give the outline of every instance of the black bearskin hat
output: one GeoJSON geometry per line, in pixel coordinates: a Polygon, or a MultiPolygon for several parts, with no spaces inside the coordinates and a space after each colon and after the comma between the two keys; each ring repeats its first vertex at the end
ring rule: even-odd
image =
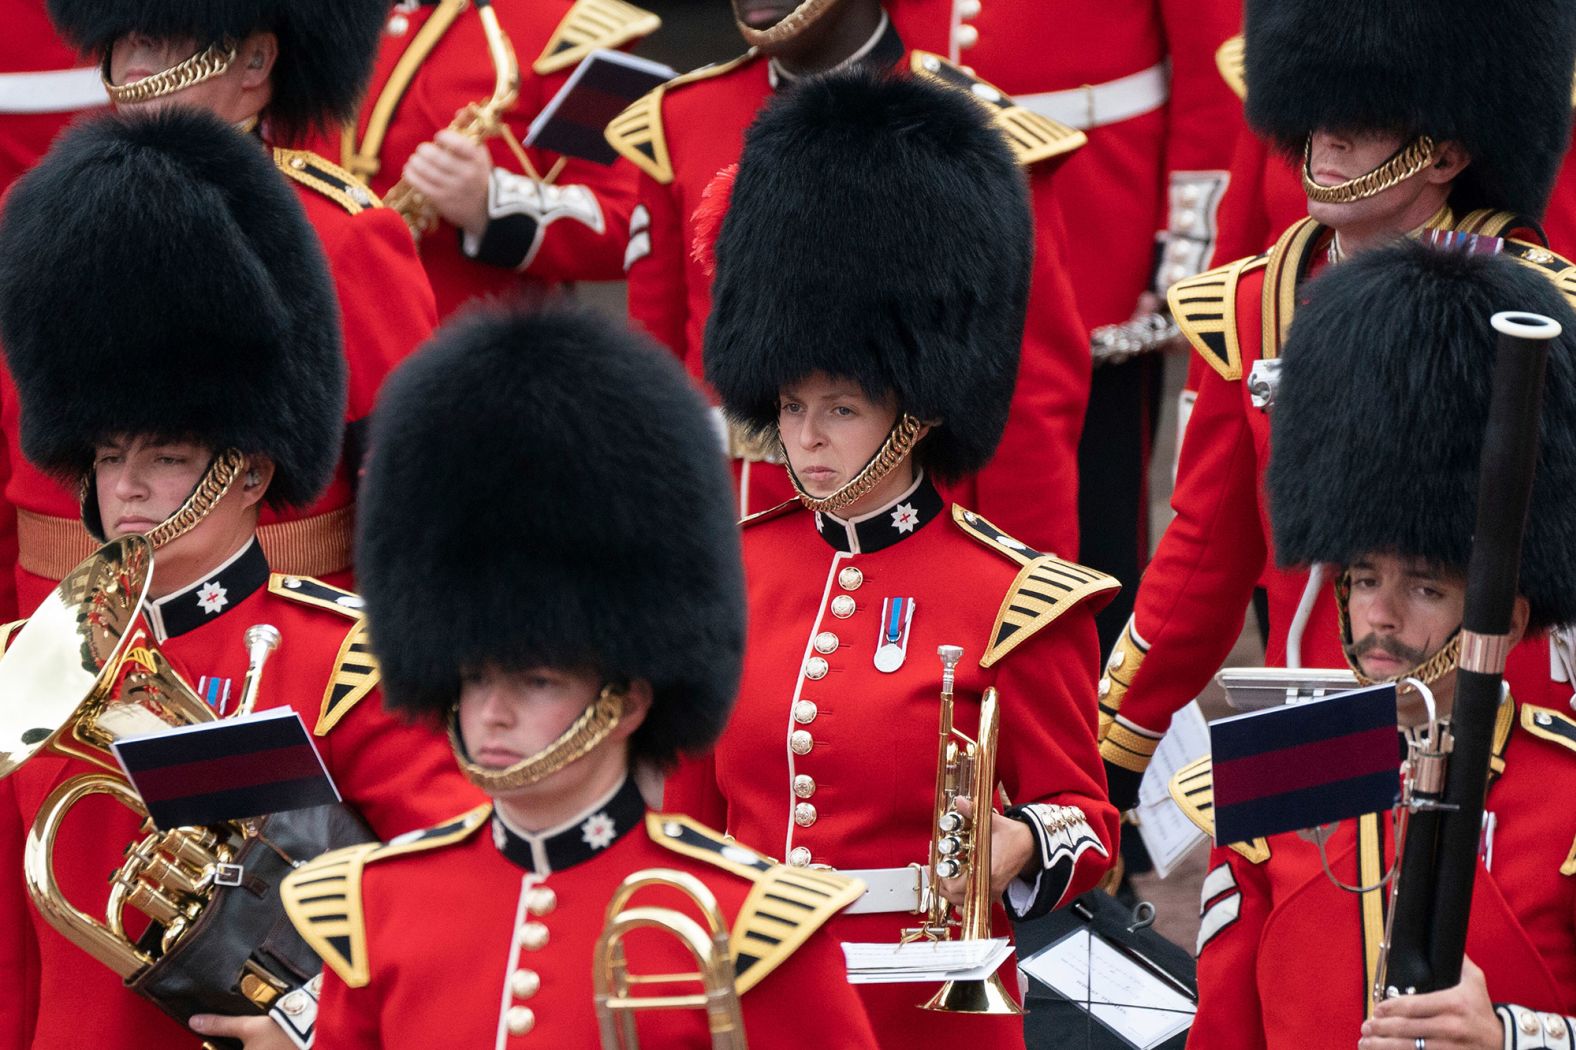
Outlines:
{"type": "Polygon", "coordinates": [[[742,565],[730,479],[704,401],[674,358],[610,320],[557,306],[536,314],[486,305],[448,323],[388,380],[371,423],[371,459],[359,500],[356,562],[388,704],[402,710],[441,716],[458,698],[463,675],[476,670],[592,667],[611,680],[648,679],[656,692],[653,707],[631,742],[634,755],[659,764],[711,745],[727,720],[741,672],[745,625],[742,565]]]}
{"type": "Polygon", "coordinates": [[[940,423],[916,448],[916,461],[946,479],[973,473],[990,460],[1002,433],[1015,380],[1027,300],[1033,233],[1025,182],[1007,143],[979,102],[962,92],[909,78],[858,71],[815,78],[769,104],[749,131],[716,249],[717,268],[705,341],[705,372],[730,416],[759,434],[775,434],[779,389],[816,371],[853,379],[875,398],[894,392],[900,411],[940,423]]]}
{"type": "Polygon", "coordinates": [[[1472,255],[1409,243],[1373,251],[1332,269],[1312,283],[1290,329],[1274,411],[1273,454],[1266,479],[1277,554],[1283,564],[1346,563],[1366,552],[1393,551],[1465,571],[1475,528],[1478,478],[1498,336],[1489,323],[1495,312],[1511,310],[1547,315],[1564,327],[1551,349],[1545,382],[1540,451],[1520,569],[1520,591],[1530,602],[1532,627],[1576,622],[1576,314],[1549,278],[1507,257],[1472,255]]]}
{"type": "Polygon", "coordinates": [[[227,39],[239,41],[254,32],[271,31],[278,37],[278,56],[272,72],[272,96],[265,115],[282,142],[292,140],[311,127],[326,129],[353,118],[373,68],[382,29],[390,7],[389,0],[47,0],[49,14],[63,38],[84,52],[102,57],[120,36],[136,31],[158,38],[194,38],[198,50],[227,39]]]}
{"type": "Polygon", "coordinates": [[[308,505],[331,479],[342,445],[346,379],[337,304],[320,246],[294,194],[259,144],[206,113],[175,107],[157,114],[108,114],[78,125],[62,136],[38,166],[14,185],[0,220],[0,338],[21,402],[21,449],[41,470],[78,479],[91,467],[96,443],[117,434],[160,436],[270,456],[277,468],[267,496],[272,505],[308,505]]]}
{"type": "Polygon", "coordinates": [[[1435,0],[1426,4],[1401,0],[1248,0],[1245,11],[1246,113],[1254,128],[1300,158],[1306,137],[1315,129],[1376,130],[1460,141],[1473,160],[1458,179],[1452,200],[1460,210],[1490,206],[1541,218],[1562,159],[1570,143],[1573,65],[1576,61],[1576,4],[1546,0],[1435,0]]]}

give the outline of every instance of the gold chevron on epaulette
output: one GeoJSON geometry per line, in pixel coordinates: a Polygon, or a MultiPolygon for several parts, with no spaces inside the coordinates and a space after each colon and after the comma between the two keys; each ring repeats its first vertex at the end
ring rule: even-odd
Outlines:
{"type": "Polygon", "coordinates": [[[1071,152],[1086,144],[1088,138],[1083,131],[1033,112],[1021,106],[1008,95],[939,55],[916,49],[910,56],[910,70],[917,76],[963,92],[986,107],[995,125],[1006,137],[1018,163],[1026,167],[1047,159],[1071,152]]]}
{"type": "Polygon", "coordinates": [[[275,147],[273,152],[276,167],[288,177],[314,190],[337,203],[352,216],[369,208],[380,207],[381,203],[368,187],[348,171],[313,152],[275,147]]]}
{"type": "Polygon", "coordinates": [[[747,879],[758,879],[773,868],[774,862],[752,850],[737,843],[725,835],[681,814],[651,812],[646,815],[647,834],[656,843],[674,852],[721,867],[747,879]]]}
{"type": "Polygon", "coordinates": [[[345,637],[336,656],[333,673],[326,688],[321,702],[319,716],[313,731],[315,736],[324,736],[363,698],[380,683],[381,676],[380,667],[372,652],[366,621],[359,621],[345,637]]]}
{"type": "Polygon", "coordinates": [[[1212,269],[1174,283],[1167,291],[1168,306],[1182,333],[1193,347],[1214,370],[1228,381],[1240,380],[1242,373],[1242,360],[1236,308],[1237,287],[1242,274],[1265,264],[1268,255],[1260,255],[1212,269]]]}
{"type": "Polygon", "coordinates": [[[1243,35],[1239,34],[1226,40],[1216,51],[1215,58],[1217,69],[1225,83],[1239,99],[1245,101],[1247,92],[1245,77],[1245,43],[1243,35]]]}
{"type": "Polygon", "coordinates": [[[270,576],[269,589],[270,593],[305,604],[329,610],[353,620],[361,620],[364,616],[364,601],[359,595],[323,582],[313,577],[275,573],[270,576]]]}
{"type": "Polygon", "coordinates": [[[661,19],[656,14],[621,0],[577,0],[559,24],[532,66],[533,73],[546,75],[575,65],[596,49],[614,49],[655,32],[661,25],[661,19]]]}
{"type": "Polygon", "coordinates": [[[1521,711],[1521,725],[1524,730],[1536,737],[1558,745],[1572,751],[1576,751],[1576,719],[1559,711],[1523,704],[1521,711]]]}
{"type": "Polygon", "coordinates": [[[754,884],[732,924],[729,941],[735,964],[735,984],[738,994],[745,994],[784,962],[824,923],[863,894],[866,886],[858,880],[832,872],[779,865],[773,867],[754,884]]]}
{"type": "Polygon", "coordinates": [[[349,988],[364,987],[370,980],[362,899],[362,869],[369,854],[379,848],[378,843],[366,843],[329,852],[288,874],[280,885],[280,895],[286,914],[302,938],[349,988]]]}
{"type": "MultiPolygon", "coordinates": [[[[1167,785],[1172,799],[1187,818],[1213,840],[1214,836],[1213,805],[1212,756],[1205,756],[1181,767],[1167,785]]],[[[1247,842],[1231,843],[1229,847],[1252,863],[1258,864],[1270,859],[1270,848],[1265,838],[1257,838],[1247,842]]]]}
{"type": "Polygon", "coordinates": [[[604,132],[604,138],[615,151],[662,185],[671,184],[674,176],[662,121],[662,101],[668,91],[680,86],[712,78],[729,72],[756,57],[757,53],[754,48],[728,62],[705,66],[681,75],[655,88],[631,104],[610,121],[604,132]]]}

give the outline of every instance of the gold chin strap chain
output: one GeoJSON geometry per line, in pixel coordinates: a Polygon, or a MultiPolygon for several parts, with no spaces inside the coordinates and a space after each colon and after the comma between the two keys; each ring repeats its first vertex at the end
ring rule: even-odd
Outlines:
{"type": "Polygon", "coordinates": [[[1311,169],[1311,150],[1312,136],[1310,135],[1305,146],[1302,174],[1303,189],[1308,200],[1316,203],[1339,204],[1356,202],[1376,195],[1416,175],[1433,162],[1436,146],[1429,136],[1421,135],[1399,150],[1383,163],[1368,173],[1330,186],[1325,186],[1314,181],[1311,169]]]}
{"type": "Polygon", "coordinates": [[[101,67],[101,81],[112,103],[118,106],[130,105],[169,95],[224,73],[237,57],[237,44],[228,39],[210,45],[204,50],[169,68],[130,84],[117,85],[112,82],[110,72],[110,52],[106,50],[101,67]]]}
{"type": "Polygon", "coordinates": [[[217,456],[190,496],[175,512],[147,533],[146,537],[156,550],[188,532],[203,520],[227,493],[240,473],[245,459],[238,450],[231,448],[217,456]]]}
{"type": "Polygon", "coordinates": [[[767,29],[760,30],[750,27],[735,15],[736,26],[747,43],[752,47],[769,47],[792,39],[834,5],[839,0],[803,0],[794,10],[767,29]]]}
{"type": "Polygon", "coordinates": [[[790,480],[802,504],[810,510],[818,512],[834,512],[848,506],[872,491],[879,482],[911,452],[917,441],[922,423],[912,415],[905,413],[896,424],[879,450],[854,478],[828,496],[821,498],[813,496],[805,489],[794,471],[779,437],[778,442],[790,480]]]}
{"type": "Polygon", "coordinates": [[[458,729],[458,704],[451,710],[447,725],[451,746],[464,775],[475,785],[492,796],[539,782],[590,752],[602,742],[622,720],[625,711],[626,693],[620,688],[608,684],[570,727],[546,748],[503,769],[491,769],[477,764],[470,759],[458,729]]]}
{"type": "Polygon", "coordinates": [[[1429,687],[1458,667],[1461,639],[1459,629],[1440,650],[1417,666],[1400,674],[1377,680],[1367,677],[1347,648],[1352,641],[1348,608],[1350,588],[1349,574],[1344,571],[1335,583],[1338,623],[1344,658],[1361,687],[1385,683],[1395,683],[1401,686],[1399,692],[1411,691],[1402,684],[1407,679],[1416,679],[1429,687]]]}

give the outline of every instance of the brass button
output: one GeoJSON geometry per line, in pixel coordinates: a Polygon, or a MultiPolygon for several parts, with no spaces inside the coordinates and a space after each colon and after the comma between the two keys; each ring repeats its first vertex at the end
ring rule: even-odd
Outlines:
{"type": "Polygon", "coordinates": [[[816,787],[813,777],[805,774],[797,774],[793,780],[793,792],[798,798],[807,799],[813,795],[816,787]]]}
{"type": "Polygon", "coordinates": [[[823,657],[815,656],[806,661],[804,673],[806,677],[812,680],[819,680],[825,677],[829,668],[828,662],[823,657]]]}
{"type": "Polygon", "coordinates": [[[1102,677],[1099,682],[1097,690],[1099,698],[1105,698],[1109,693],[1111,689],[1111,680],[1107,677],[1102,677]]]}
{"type": "Polygon", "coordinates": [[[817,821],[817,812],[815,806],[808,802],[800,802],[794,806],[794,819],[796,824],[801,827],[810,827],[817,821]]]}
{"type": "Polygon", "coordinates": [[[803,868],[809,865],[811,858],[811,852],[807,847],[799,846],[794,848],[789,852],[788,862],[790,866],[803,868]]]}
{"type": "Polygon", "coordinates": [[[526,949],[532,951],[538,951],[544,948],[549,940],[549,930],[545,925],[534,922],[528,922],[520,928],[520,940],[526,949]]]}
{"type": "Polygon", "coordinates": [[[1180,195],[1180,201],[1185,206],[1193,207],[1198,205],[1201,201],[1201,193],[1199,187],[1195,185],[1189,184],[1182,189],[1180,195]]]}
{"type": "Polygon", "coordinates": [[[1530,1011],[1526,1011],[1521,1017],[1519,1024],[1521,1031],[1528,1035],[1536,1035],[1540,1033],[1541,1025],[1536,1015],[1530,1011]]]}
{"type": "Polygon", "coordinates": [[[827,656],[836,651],[840,644],[840,640],[837,635],[829,631],[824,631],[817,634],[814,639],[814,647],[817,652],[827,656]]]}
{"type": "Polygon", "coordinates": [[[809,724],[817,717],[818,707],[813,701],[802,700],[795,703],[793,709],[793,716],[796,722],[803,724],[809,724]]]}
{"type": "Polygon", "coordinates": [[[1109,658],[1107,663],[1107,667],[1112,670],[1119,669],[1125,661],[1126,655],[1126,651],[1119,647],[1114,649],[1109,658]]]}
{"type": "Polygon", "coordinates": [[[831,610],[834,616],[841,619],[846,619],[852,616],[856,609],[856,601],[847,594],[835,596],[831,603],[831,610]]]}
{"type": "Polygon", "coordinates": [[[1544,1029],[1547,1035],[1557,1040],[1564,1037],[1566,1029],[1565,1023],[1558,1015],[1550,1014],[1544,1014],[1542,1018],[1544,1029]]]}
{"type": "Polygon", "coordinates": [[[527,969],[517,969],[510,975],[510,992],[517,999],[527,999],[535,995],[540,990],[541,982],[540,976],[537,972],[527,969]]]}
{"type": "Polygon", "coordinates": [[[300,171],[306,167],[306,161],[300,157],[293,157],[289,162],[292,168],[300,171]]]}
{"type": "Polygon", "coordinates": [[[838,577],[839,586],[846,591],[855,591],[861,586],[864,580],[862,571],[854,566],[848,566],[839,571],[838,577]]]}
{"type": "Polygon", "coordinates": [[[523,1006],[513,1006],[506,1011],[505,1024],[509,1034],[516,1036],[522,1036],[530,1032],[534,1027],[536,1021],[533,1009],[523,1006]]]}
{"type": "Polygon", "coordinates": [[[804,730],[795,730],[790,735],[789,744],[793,754],[801,756],[808,754],[813,749],[813,739],[810,733],[804,730]]]}
{"type": "Polygon", "coordinates": [[[976,18],[981,13],[982,5],[981,0],[959,0],[957,7],[957,11],[961,19],[969,19],[976,18]]]}
{"type": "Polygon", "coordinates": [[[532,915],[543,916],[550,914],[556,909],[557,900],[555,891],[547,887],[537,887],[528,891],[526,895],[526,903],[527,909],[532,915]]]}
{"type": "Polygon", "coordinates": [[[1547,726],[1552,725],[1553,719],[1551,715],[1546,712],[1539,711],[1534,715],[1534,719],[1537,724],[1541,726],[1547,726]]]}
{"type": "Polygon", "coordinates": [[[978,44],[980,35],[977,27],[967,24],[962,24],[957,27],[954,34],[954,42],[962,49],[969,49],[978,44]]]}

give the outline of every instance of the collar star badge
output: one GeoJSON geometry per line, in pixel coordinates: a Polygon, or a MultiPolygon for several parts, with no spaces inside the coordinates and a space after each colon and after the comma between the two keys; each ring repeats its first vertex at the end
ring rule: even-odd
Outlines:
{"type": "Polygon", "coordinates": [[[228,603],[227,590],[215,580],[203,584],[196,594],[196,599],[199,606],[205,613],[213,614],[221,611],[228,603]]]}
{"type": "Polygon", "coordinates": [[[591,849],[604,849],[614,841],[616,834],[615,824],[605,811],[601,811],[588,818],[581,826],[582,839],[591,849]]]}
{"type": "Polygon", "coordinates": [[[900,533],[912,533],[918,523],[919,517],[916,509],[912,503],[901,503],[892,512],[892,525],[900,533]]]}

